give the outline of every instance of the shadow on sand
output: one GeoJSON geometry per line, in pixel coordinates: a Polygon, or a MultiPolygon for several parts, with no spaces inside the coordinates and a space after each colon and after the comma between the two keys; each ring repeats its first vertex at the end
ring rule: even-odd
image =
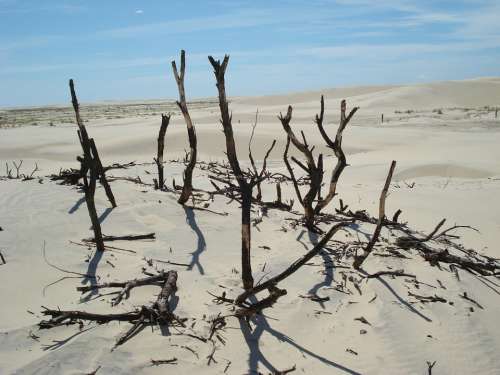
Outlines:
{"type": "MultiPolygon", "coordinates": [[[[304,355],[307,355],[327,365],[336,369],[352,375],[359,375],[360,373],[335,362],[311,351],[302,346],[286,335],[272,328],[264,315],[256,315],[251,320],[254,326],[253,331],[244,319],[240,319],[240,326],[249,350],[248,364],[250,374],[259,374],[259,363],[261,363],[266,369],[272,373],[277,373],[276,367],[269,361],[261,350],[259,342],[263,333],[266,332],[273,336],[281,342],[292,346],[298,350],[304,355]]],[[[254,296],[252,303],[257,301],[254,296]]]]}
{"type": "Polygon", "coordinates": [[[197,224],[194,211],[190,208],[184,207],[185,212],[186,216],[186,221],[190,227],[195,233],[197,237],[197,247],[195,251],[191,253],[192,257],[191,261],[188,267],[188,270],[192,270],[196,266],[200,274],[204,276],[204,269],[200,261],[200,256],[206,249],[206,243],[205,238],[203,234],[197,224]]]}
{"type": "MultiPolygon", "coordinates": [[[[97,280],[96,273],[98,265],[104,253],[103,251],[99,251],[95,250],[92,258],[89,262],[88,268],[86,274],[86,275],[80,283],[84,285],[88,283],[92,286],[97,284],[97,280]]],[[[98,294],[98,289],[92,289],[91,291],[80,299],[80,303],[88,302],[93,296],[98,294]]]]}

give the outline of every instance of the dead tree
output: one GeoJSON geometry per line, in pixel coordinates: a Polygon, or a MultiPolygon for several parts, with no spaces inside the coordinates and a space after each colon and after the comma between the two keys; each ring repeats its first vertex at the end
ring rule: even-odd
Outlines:
{"type": "Polygon", "coordinates": [[[250,255],[251,249],[251,217],[252,194],[254,186],[263,179],[266,166],[266,160],[275,144],[275,140],[268,150],[264,159],[263,167],[260,173],[248,172],[249,179],[247,180],[240,166],[237,156],[232,125],[232,117],[229,111],[225,88],[225,73],[229,59],[229,55],[225,55],[223,62],[217,61],[211,56],[208,57],[213,68],[217,83],[220,112],[221,112],[221,121],[226,141],[226,151],[229,163],[235,179],[236,179],[238,191],[241,197],[242,217],[241,238],[242,236],[242,276],[243,286],[246,291],[253,287],[253,280],[250,255]]]}
{"type": "Polygon", "coordinates": [[[69,81],[72,102],[75,113],[76,121],[79,127],[78,134],[83,153],[83,158],[79,158],[81,165],[81,175],[83,178],[84,185],[83,187],[87,206],[92,225],[97,251],[104,251],[104,245],[100,223],[97,215],[94,198],[95,194],[96,184],[99,174],[96,159],[92,152],[92,143],[88,136],[87,132],[79,113],[79,106],[74,87],[73,79],[69,81]],[[87,173],[89,170],[89,177],[87,177],[87,173]]]}
{"type": "Polygon", "coordinates": [[[355,269],[359,269],[364,261],[371,253],[375,244],[378,240],[381,230],[384,225],[385,219],[385,202],[392,177],[394,170],[396,166],[396,161],[392,161],[385,183],[384,187],[381,193],[379,203],[379,215],[376,227],[373,235],[366,247],[361,255],[356,256],[353,265],[355,269]]]}
{"type": "Polygon", "coordinates": [[[95,164],[96,169],[99,176],[99,180],[101,184],[104,188],[107,196],[113,208],[117,207],[115,199],[110,186],[107,180],[104,169],[102,164],[93,138],[89,139],[89,140],[93,158],[94,158],[95,164]]]}
{"type": "Polygon", "coordinates": [[[157,157],[153,159],[157,166],[158,170],[158,180],[154,179],[155,189],[163,189],[165,184],[164,175],[163,157],[164,151],[165,134],[169,124],[170,118],[169,114],[166,115],[162,114],[162,119],[158,137],[157,142],[157,157]]]}
{"type": "Polygon", "coordinates": [[[340,123],[334,141],[331,140],[324,129],[323,125],[324,113],[324,99],[322,95],[321,102],[320,114],[316,116],[316,123],[320,132],[328,147],[332,149],[337,159],[337,162],[332,174],[330,182],[329,189],[327,196],[319,201],[315,208],[315,214],[319,214],[323,208],[327,206],[335,196],[338,182],[340,176],[347,164],[345,155],[342,149],[342,135],[344,130],[359,107],[354,107],[346,117],[346,101],[342,99],[341,106],[341,112],[340,123]]]}
{"type": "Polygon", "coordinates": [[[346,103],[344,99],[341,104],[341,118],[334,142],[332,141],[326,132],[323,125],[324,117],[324,99],[322,95],[321,102],[320,114],[316,116],[315,121],[322,136],[328,147],[333,150],[337,158],[337,163],[332,173],[328,193],[325,198],[321,198],[321,189],[323,181],[324,170],[323,163],[323,155],[320,153],[316,161],[313,155],[314,146],[311,147],[307,142],[304,132],[301,132],[302,140],[301,142],[289,125],[292,117],[292,106],[288,107],[287,113],[284,117],[281,113],[279,118],[287,135],[287,143],[284,155],[284,161],[291,178],[298,200],[304,208],[305,222],[307,228],[314,231],[319,231],[315,224],[315,217],[329,204],[336,194],[336,189],[339,178],[342,172],[347,165],[345,155],[342,149],[342,135],[344,130],[351,119],[358,109],[358,107],[353,108],[346,117],[346,103]],[[291,159],[302,169],[306,172],[309,180],[309,190],[303,197],[300,191],[293,169],[288,160],[288,153],[290,142],[306,157],[306,165],[292,156],[291,159]],[[313,204],[317,201],[316,205],[313,204]]]}
{"type": "Polygon", "coordinates": [[[179,94],[179,100],[177,104],[182,113],[187,126],[188,137],[190,146],[189,161],[183,175],[184,182],[182,192],[177,202],[184,205],[188,200],[192,193],[192,179],[193,171],[195,167],[197,158],[197,140],[195,128],[192,122],[187,106],[184,84],[185,66],[185,51],[181,49],[181,58],[180,75],[177,69],[176,62],[172,60],[172,67],[175,79],[177,83],[179,94]]]}

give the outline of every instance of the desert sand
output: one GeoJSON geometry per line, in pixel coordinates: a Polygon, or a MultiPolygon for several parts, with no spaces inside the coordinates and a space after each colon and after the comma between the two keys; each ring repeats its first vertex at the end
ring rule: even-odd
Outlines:
{"type": "MultiPolygon", "coordinates": [[[[218,196],[209,208],[228,216],[182,209],[173,194],[121,179],[111,183],[119,207],[111,210],[101,187],[97,186],[96,203],[104,234],[157,233],[154,241],[117,242],[113,245],[136,252],[108,251],[97,257],[92,249],[71,243],[93,236],[83,194],[73,186],[59,185],[45,177],[64,168],[77,168],[76,156],[81,153],[70,106],[0,110],[0,166],[23,159],[22,173],[29,173],[37,162],[39,169],[34,180],[0,179],[0,249],[7,263],[0,266],[0,374],[86,374],[99,369],[98,374],[135,374],[186,373],[221,374],[271,373],[296,366],[296,374],[427,374],[429,362],[435,362],[434,374],[500,374],[500,283],[493,277],[487,281],[460,268],[457,275],[445,264],[434,268],[413,252],[401,258],[370,255],[365,264],[367,272],[402,269],[416,276],[417,283],[408,283],[402,277],[362,280],[359,292],[351,285],[352,293],[340,292],[336,287],[344,282],[334,257],[326,250],[280,285],[289,292],[271,308],[251,319],[250,326],[231,317],[216,343],[215,362],[206,365],[214,346],[185,335],[175,326],[163,333],[156,327],[146,329],[125,344],[114,348],[116,338],[128,329],[128,323],[69,325],[39,331],[43,307],[100,312],[125,312],[154,300],[159,288],[150,286],[134,289],[129,297],[113,308],[105,291],[80,294],[75,288],[91,281],[74,274],[67,274],[49,266],[48,262],[71,272],[96,275],[100,283],[143,277],[140,270],[173,269],[179,273],[175,311],[197,335],[207,336],[210,318],[228,312],[231,307],[215,304],[209,292],[219,295],[224,291],[233,298],[241,292],[240,267],[240,212],[238,204],[218,196]],[[446,303],[422,303],[408,293],[442,297],[446,303]],[[187,263],[189,267],[144,261],[148,258],[187,263]],[[151,366],[151,360],[175,358],[177,363],[151,366]],[[318,302],[304,297],[310,294],[329,299],[318,302]],[[481,306],[460,297],[464,292],[481,306]]],[[[427,234],[445,217],[448,225],[469,225],[479,230],[455,230],[465,248],[500,259],[500,117],[495,119],[495,107],[500,107],[500,77],[410,85],[342,88],[272,96],[230,98],[238,155],[243,165],[248,166],[248,142],[257,109],[258,121],[252,149],[259,165],[273,138],[278,144],[269,157],[270,171],[286,173],[282,159],[286,136],[276,115],[293,105],[292,128],[304,130],[316,152],[323,152],[328,177],[336,159],[326,147],[313,121],[321,94],[326,95],[326,131],[333,135],[338,125],[340,99],[346,99],[348,107],[360,106],[344,133],[343,147],[349,164],[340,179],[336,197],[325,212],[335,213],[340,198],[353,210],[364,209],[376,217],[379,197],[391,160],[398,161],[386,205],[388,217],[401,208],[401,220],[427,234]]],[[[182,158],[188,146],[185,122],[172,101],[83,104],[82,112],[89,134],[95,139],[104,165],[137,161],[130,169],[109,171],[109,175],[136,177],[151,185],[157,169],[152,163],[162,111],[174,113],[166,137],[166,160],[182,158]]],[[[295,215],[272,209],[262,222],[252,229],[252,262],[255,281],[272,277],[314,246],[319,237],[299,226],[291,227],[286,219],[295,215]]],[[[198,133],[199,161],[224,160],[225,144],[215,98],[194,101],[188,105],[198,133]]],[[[336,233],[334,241],[368,241],[375,226],[362,224],[357,228],[336,233]]],[[[182,182],[182,163],[165,164],[167,184],[182,182]]],[[[196,169],[193,186],[210,190],[206,173],[196,169]]],[[[291,184],[283,187],[284,200],[295,199],[291,184]]],[[[274,200],[274,186],[265,186],[264,199],[274,200]]],[[[392,238],[386,228],[381,237],[392,238]]],[[[296,201],[294,211],[303,212],[296,201]]]]}

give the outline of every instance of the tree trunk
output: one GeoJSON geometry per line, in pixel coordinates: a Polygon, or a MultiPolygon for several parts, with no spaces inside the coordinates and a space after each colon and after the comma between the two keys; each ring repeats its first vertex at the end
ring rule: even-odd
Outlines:
{"type": "Polygon", "coordinates": [[[184,205],[192,194],[192,179],[193,171],[195,167],[197,158],[197,141],[196,132],[187,107],[184,84],[185,64],[185,51],[181,50],[181,60],[180,75],[177,69],[175,61],[172,61],[172,67],[177,84],[179,93],[179,100],[177,104],[182,113],[186,123],[190,148],[189,161],[184,172],[184,182],[182,192],[177,202],[184,205]]]}

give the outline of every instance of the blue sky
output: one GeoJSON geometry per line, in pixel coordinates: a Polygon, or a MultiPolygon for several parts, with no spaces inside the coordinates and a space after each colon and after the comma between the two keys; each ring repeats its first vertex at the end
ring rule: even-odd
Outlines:
{"type": "Polygon", "coordinates": [[[68,102],[67,79],[75,78],[80,99],[86,101],[158,98],[173,98],[178,96],[169,61],[177,57],[181,48],[187,52],[186,86],[188,98],[214,96],[216,92],[212,70],[206,57],[210,54],[221,57],[227,52],[231,57],[227,75],[229,95],[257,95],[352,85],[406,83],[491,76],[500,76],[500,0],[415,1],[411,0],[328,0],[286,1],[242,0],[189,1],[162,0],[143,1],[123,0],[0,0],[0,106],[56,104],[68,102]]]}

